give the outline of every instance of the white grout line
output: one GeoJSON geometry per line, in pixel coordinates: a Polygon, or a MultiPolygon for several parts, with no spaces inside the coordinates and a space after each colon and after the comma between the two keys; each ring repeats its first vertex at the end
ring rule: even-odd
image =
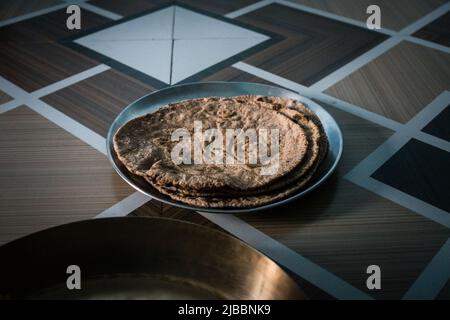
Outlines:
{"type": "Polygon", "coordinates": [[[27,104],[31,100],[45,96],[93,76],[110,69],[110,67],[102,64],[86,70],[40,89],[33,92],[29,93],[8,80],[0,76],[0,89],[15,99],[0,105],[0,114],[13,109],[23,104],[27,104]]]}
{"type": "Polygon", "coordinates": [[[408,36],[404,38],[406,41],[411,42],[427,47],[437,50],[447,53],[450,53],[450,47],[447,47],[443,45],[418,38],[410,36],[408,36]]]}
{"type": "Polygon", "coordinates": [[[0,27],[2,27],[15,23],[32,18],[52,12],[66,7],[68,5],[63,3],[61,4],[56,5],[36,11],[19,16],[8,19],[1,21],[0,22],[0,27]]]}
{"type": "Polygon", "coordinates": [[[398,44],[403,40],[398,37],[391,37],[386,40],[363,54],[349,63],[338,69],[333,72],[320,80],[309,88],[315,91],[322,92],[346,77],[372,61],[386,52],[398,44]]]}
{"type": "Polygon", "coordinates": [[[415,138],[447,151],[450,152],[449,143],[438,138],[435,138],[420,131],[425,126],[449,104],[450,100],[450,92],[446,91],[441,94],[413,118],[349,172],[345,176],[346,179],[407,208],[442,225],[450,228],[450,217],[449,213],[412,196],[398,190],[372,178],[371,175],[408,142],[410,139],[415,138]]]}
{"type": "Polygon", "coordinates": [[[99,65],[52,84],[44,88],[35,91],[31,93],[27,92],[8,80],[0,76],[0,89],[16,100],[14,100],[0,106],[0,113],[10,110],[23,104],[27,105],[28,107],[64,129],[104,154],[106,154],[106,143],[105,138],[54,108],[39,99],[39,98],[83,80],[110,69],[105,65],[99,65]]]}
{"type": "Polygon", "coordinates": [[[413,137],[443,150],[450,152],[450,143],[437,137],[433,136],[421,131],[424,127],[446,108],[450,103],[450,91],[445,91],[437,97],[428,105],[412,118],[408,123],[404,125],[400,132],[396,133],[413,137]]]}
{"type": "Polygon", "coordinates": [[[450,142],[426,133],[421,131],[418,131],[412,136],[416,139],[423,142],[438,148],[445,151],[450,152],[450,142]]]}
{"type": "MultiPolygon", "coordinates": [[[[298,3],[294,3],[289,1],[279,0],[274,1],[285,6],[292,8],[302,11],[317,15],[323,17],[348,24],[357,26],[363,28],[367,28],[366,22],[346,17],[341,16],[333,13],[314,8],[304,5],[298,3]]],[[[395,31],[385,28],[374,30],[374,31],[388,35],[392,35],[396,33],[395,31]]]]}
{"type": "MultiPolygon", "coordinates": [[[[323,78],[309,88],[315,91],[322,92],[362,67],[389,50],[404,40],[413,42],[435,49],[449,53],[450,49],[448,47],[412,37],[411,34],[447,12],[450,7],[450,2],[448,2],[398,32],[386,29],[378,30],[374,30],[392,36],[381,43],[347,64],[323,78]]],[[[320,10],[311,8],[303,5],[282,0],[278,0],[275,2],[303,11],[308,12],[349,24],[356,25],[363,28],[367,28],[365,23],[357,20],[347,18],[320,10]]]]}
{"type": "Polygon", "coordinates": [[[450,10],[450,2],[446,2],[446,3],[442,5],[428,14],[422,17],[411,24],[407,26],[400,31],[399,30],[398,35],[408,36],[414,33],[433,21],[440,17],[446,13],[450,10]]]}
{"type": "MultiPolygon", "coordinates": [[[[201,214],[221,226],[299,275],[335,297],[343,299],[352,298],[371,299],[371,297],[359,290],[285,246],[237,218],[229,215],[201,214]]],[[[322,93],[316,89],[309,88],[243,63],[237,63],[234,67],[285,87],[325,102],[350,113],[355,114],[394,130],[398,130],[403,126],[396,122],[334,98],[322,93]],[[248,72],[249,68],[254,72],[248,72]],[[265,76],[260,76],[261,72],[265,76]]],[[[34,110],[96,148],[100,152],[105,153],[105,139],[42,101],[35,98],[50,93],[53,88],[60,88],[65,86],[55,84],[33,93],[29,105],[34,110]]],[[[101,213],[96,217],[117,216],[126,215],[146,202],[150,199],[140,193],[136,192],[101,213]]],[[[276,1],[285,5],[351,24],[365,27],[364,23],[354,20],[319,11],[284,1],[276,1]]],[[[384,195],[388,198],[394,194],[401,192],[370,178],[365,182],[372,182],[372,187],[379,190],[374,192],[384,195]]],[[[86,9],[115,20],[123,17],[95,6],[77,1],[86,9]]],[[[233,18],[264,6],[273,1],[262,1],[254,5],[230,13],[226,16],[233,18]]],[[[9,87],[8,94],[16,98],[28,93],[18,90],[14,85],[9,87]]],[[[426,20],[440,14],[440,12],[433,12],[425,19],[421,19],[409,29],[420,28],[420,24],[426,25],[426,20]]],[[[0,111],[17,104],[20,99],[16,99],[0,106],[0,111]]],[[[419,200],[403,194],[406,198],[404,207],[419,200]]],[[[427,41],[427,45],[443,51],[448,47],[440,47],[427,41]]],[[[75,77],[69,80],[62,80],[67,84],[74,83],[79,78],[75,77]]],[[[380,32],[393,35],[394,31],[384,29],[380,32]]],[[[36,12],[17,21],[44,13],[36,12]]],[[[444,216],[439,212],[433,220],[439,220],[444,216]]],[[[375,58],[377,54],[369,53],[367,59],[375,58]]],[[[407,40],[417,42],[415,38],[407,36],[407,40]]],[[[383,45],[378,50],[383,53],[383,45]]],[[[394,201],[398,202],[399,198],[398,194],[394,201]]],[[[445,225],[449,221],[440,221],[445,225]]],[[[430,206],[426,203],[422,203],[425,207],[430,206]]],[[[348,71],[352,68],[344,66],[348,71]]],[[[422,138],[429,139],[426,134],[422,138]]],[[[0,22],[0,26],[7,21],[0,22]]],[[[346,72],[340,72],[340,76],[346,72]]],[[[333,80],[336,81],[336,74],[333,80]]],[[[13,21],[6,24],[17,22],[13,21]]]]}
{"type": "Polygon", "coordinates": [[[450,239],[448,239],[414,283],[403,297],[406,300],[428,300],[435,299],[439,294],[442,289],[450,279],[450,239]]]}
{"type": "Polygon", "coordinates": [[[19,100],[15,99],[0,105],[0,114],[4,113],[5,112],[9,111],[21,105],[23,103],[19,100]]]}
{"type": "Polygon", "coordinates": [[[389,129],[395,131],[399,130],[403,125],[396,121],[378,114],[365,109],[345,101],[336,98],[328,95],[324,93],[315,93],[313,91],[310,98],[318,100],[331,106],[364,119],[389,129]]]}
{"type": "Polygon", "coordinates": [[[28,95],[28,92],[27,92],[18,86],[1,76],[0,77],[0,88],[3,92],[7,93],[10,97],[15,98],[21,98],[28,95]]]}
{"type": "Polygon", "coordinates": [[[261,69],[242,62],[238,62],[233,65],[233,67],[262,79],[269,81],[278,85],[297,92],[302,95],[311,99],[315,99],[325,103],[331,106],[352,114],[392,130],[398,130],[403,126],[400,123],[349,103],[299,84],[261,69]]]}
{"type": "Polygon", "coordinates": [[[251,12],[257,10],[266,6],[274,2],[274,0],[263,0],[258,2],[251,4],[247,6],[231,12],[225,15],[225,17],[230,18],[232,19],[251,12]]]}
{"type": "Polygon", "coordinates": [[[244,241],[253,247],[309,282],[336,298],[341,299],[373,299],[369,295],[351,285],[335,275],[279,242],[275,240],[233,215],[202,213],[198,213],[244,241]]]}
{"type": "Polygon", "coordinates": [[[106,155],[106,142],[105,138],[76,121],[58,110],[52,107],[46,103],[38,99],[32,99],[27,102],[27,106],[33,110],[70,133],[99,151],[100,152],[106,155]]]}
{"type": "Polygon", "coordinates": [[[429,204],[421,200],[370,177],[361,176],[363,177],[345,177],[350,181],[364,188],[416,213],[445,227],[450,228],[450,214],[446,211],[429,204]]]}
{"type": "Polygon", "coordinates": [[[107,10],[96,6],[89,3],[84,3],[84,2],[79,4],[82,8],[97,14],[103,16],[112,20],[119,20],[123,18],[124,17],[120,15],[107,10]]]}
{"type": "Polygon", "coordinates": [[[390,158],[402,147],[410,140],[410,136],[403,134],[395,133],[390,137],[350,171],[345,175],[345,178],[351,181],[359,181],[365,177],[369,177],[390,158]]]}
{"type": "Polygon", "coordinates": [[[407,126],[421,130],[432,120],[439,114],[443,111],[450,102],[450,91],[446,90],[448,91],[444,91],[439,95],[430,103],[410,120],[407,124],[407,126]]]}
{"type": "Polygon", "coordinates": [[[274,74],[249,64],[242,62],[238,62],[234,64],[233,63],[232,67],[266,80],[277,84],[281,86],[295,91],[302,92],[310,91],[311,90],[307,87],[295,82],[274,74]]]}
{"type": "Polygon", "coordinates": [[[137,191],[132,194],[119,202],[115,204],[111,207],[105,210],[101,213],[94,217],[95,218],[120,217],[127,216],[127,215],[147,202],[152,199],[151,198],[137,191]]]}
{"type": "Polygon", "coordinates": [[[30,97],[39,98],[62,89],[76,83],[108,70],[110,69],[110,67],[101,63],[100,65],[91,68],[57,82],[50,85],[46,87],[42,88],[30,93],[30,97]]]}

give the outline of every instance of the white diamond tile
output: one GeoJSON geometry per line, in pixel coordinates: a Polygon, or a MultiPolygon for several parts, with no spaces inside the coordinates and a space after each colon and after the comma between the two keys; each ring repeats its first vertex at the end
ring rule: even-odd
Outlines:
{"type": "Polygon", "coordinates": [[[174,84],[260,43],[270,38],[251,30],[177,6],[172,6],[110,27],[77,39],[75,42],[94,51],[168,84],[174,84]]]}
{"type": "Polygon", "coordinates": [[[217,38],[262,38],[267,39],[267,36],[261,34],[226,22],[221,20],[197,13],[177,6],[175,10],[174,39],[194,39],[217,38]]]}
{"type": "Polygon", "coordinates": [[[88,41],[80,39],[76,41],[82,45],[115,60],[116,60],[132,68],[140,71],[150,76],[166,83],[170,83],[171,50],[172,46],[172,40],[155,40],[133,41],[88,41]]]}
{"type": "Polygon", "coordinates": [[[174,45],[172,75],[172,84],[179,82],[207,68],[258,44],[265,40],[256,38],[252,38],[248,39],[206,39],[184,40],[175,40],[174,45]]]}
{"type": "Polygon", "coordinates": [[[82,38],[87,41],[105,41],[128,40],[168,39],[172,39],[172,33],[174,14],[174,7],[172,6],[134,19],[88,35],[82,38]]]}

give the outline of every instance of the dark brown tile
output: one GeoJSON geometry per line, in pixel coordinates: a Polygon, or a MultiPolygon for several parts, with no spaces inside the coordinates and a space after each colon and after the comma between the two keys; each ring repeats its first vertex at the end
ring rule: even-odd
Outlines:
{"type": "Polygon", "coordinates": [[[310,85],[352,60],[384,40],[385,36],[374,32],[290,8],[279,4],[272,4],[237,18],[241,22],[282,35],[286,39],[243,60],[250,64],[305,85],[310,85]]]}
{"type": "Polygon", "coordinates": [[[450,184],[450,153],[432,146],[426,143],[413,139],[406,144],[377,170],[372,175],[373,178],[424,201],[425,202],[445,210],[450,216],[450,200],[449,196],[450,184]]]}
{"type": "Polygon", "coordinates": [[[0,20],[3,20],[27,14],[50,7],[54,5],[61,4],[63,1],[55,0],[41,0],[37,1],[23,0],[2,0],[0,3],[0,20]]]}
{"type": "Polygon", "coordinates": [[[0,90],[0,104],[1,104],[11,101],[12,99],[9,95],[0,90]]]}
{"type": "Polygon", "coordinates": [[[89,3],[99,7],[110,11],[123,16],[128,16],[156,8],[163,5],[167,5],[175,2],[175,0],[135,0],[130,2],[129,0],[116,0],[112,1],[108,0],[90,0],[89,3]]]}
{"type": "Polygon", "coordinates": [[[430,41],[446,46],[450,47],[450,12],[449,12],[432,22],[415,33],[414,36],[430,41]]]}
{"type": "Polygon", "coordinates": [[[29,92],[36,90],[97,65],[97,62],[60,44],[48,42],[36,43],[24,43],[12,42],[4,43],[0,42],[0,59],[2,62],[0,65],[0,75],[10,81],[29,92]]]}
{"type": "Polygon", "coordinates": [[[44,97],[43,100],[52,106],[101,135],[105,136],[112,122],[118,114],[121,111],[130,103],[155,89],[115,70],[109,70],[92,77],[44,97]]]}
{"type": "Polygon", "coordinates": [[[134,191],[116,174],[105,156],[61,128],[25,106],[21,106],[0,115],[0,244],[52,226],[79,220],[90,219],[129,195],[134,191]]]}
{"type": "Polygon", "coordinates": [[[25,20],[0,28],[0,42],[39,42],[58,41],[67,37],[75,35],[80,32],[86,31],[92,28],[98,27],[106,23],[111,21],[111,20],[86,10],[82,10],[81,30],[69,30],[66,26],[66,22],[68,15],[64,9],[25,20]]]}
{"type": "Polygon", "coordinates": [[[450,126],[448,125],[450,118],[450,104],[442,111],[431,121],[422,129],[422,131],[448,141],[450,141],[450,126]]]}

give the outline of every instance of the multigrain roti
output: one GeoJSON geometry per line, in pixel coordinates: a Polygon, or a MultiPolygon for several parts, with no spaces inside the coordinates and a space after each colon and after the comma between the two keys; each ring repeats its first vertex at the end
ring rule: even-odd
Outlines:
{"type": "Polygon", "coordinates": [[[218,208],[233,207],[233,208],[259,206],[281,199],[302,188],[313,175],[326,153],[328,143],[319,118],[312,111],[296,100],[275,97],[253,96],[237,96],[228,98],[216,97],[189,100],[168,105],[154,112],[132,120],[119,129],[114,138],[114,148],[119,159],[129,171],[142,177],[157,190],[173,199],[193,206],[218,208]],[[221,130],[229,128],[279,129],[279,164],[276,171],[270,175],[261,175],[263,164],[175,164],[171,155],[175,142],[171,140],[171,135],[176,129],[183,128],[193,135],[194,123],[200,121],[203,130],[214,128],[221,130]]]}
{"type": "MultiPolygon", "coordinates": [[[[246,98],[254,103],[254,99],[261,105],[266,108],[276,110],[288,117],[302,127],[305,133],[308,143],[307,151],[301,162],[286,176],[276,180],[272,183],[258,189],[258,195],[265,195],[261,199],[268,199],[273,197],[274,201],[281,197],[266,194],[274,190],[279,191],[284,187],[289,185],[295,181],[295,183],[292,187],[296,190],[300,189],[310,178],[309,172],[314,172],[316,168],[323,158],[328,147],[327,140],[320,121],[314,113],[302,104],[293,100],[289,100],[276,97],[260,97],[250,96],[246,98]],[[278,107],[283,103],[283,107],[278,107]]],[[[214,196],[225,197],[229,195],[255,195],[254,190],[245,190],[237,194],[228,192],[222,193],[217,191],[203,192],[199,192],[195,190],[186,190],[179,188],[175,188],[168,185],[159,187],[160,192],[171,195],[175,193],[197,197],[201,196],[206,197],[214,196]],[[167,190],[160,190],[162,188],[167,190]]],[[[198,200],[192,199],[188,199],[191,203],[198,200]]]]}
{"type": "MultiPolygon", "coordinates": [[[[260,188],[287,174],[301,162],[307,151],[308,142],[304,130],[293,121],[284,115],[274,110],[269,110],[257,104],[252,104],[232,98],[205,98],[185,101],[164,107],[155,112],[132,120],[119,129],[114,140],[114,146],[119,158],[131,172],[146,177],[153,183],[158,185],[179,187],[188,190],[204,191],[208,190],[237,191],[260,188]],[[171,156],[171,152],[178,141],[172,141],[171,136],[176,129],[185,129],[194,136],[194,121],[201,121],[203,130],[217,128],[224,131],[231,128],[245,129],[278,129],[280,141],[279,152],[279,167],[275,174],[265,175],[261,174],[262,165],[234,164],[235,165],[175,164],[171,156]],[[291,142],[296,141],[296,146],[291,142]]],[[[224,149],[224,157],[227,155],[224,149]]]]}

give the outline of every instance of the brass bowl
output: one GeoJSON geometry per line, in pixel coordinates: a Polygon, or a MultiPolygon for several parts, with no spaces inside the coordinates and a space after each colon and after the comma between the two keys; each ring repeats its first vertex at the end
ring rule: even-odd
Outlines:
{"type": "Polygon", "coordinates": [[[88,220],[55,227],[22,238],[0,247],[0,298],[8,299],[200,299],[304,299],[305,295],[293,280],[273,261],[232,236],[204,227],[189,223],[170,219],[129,217],[88,220]],[[78,265],[81,271],[81,289],[68,290],[66,282],[71,273],[66,272],[69,265],[78,265]]]}

